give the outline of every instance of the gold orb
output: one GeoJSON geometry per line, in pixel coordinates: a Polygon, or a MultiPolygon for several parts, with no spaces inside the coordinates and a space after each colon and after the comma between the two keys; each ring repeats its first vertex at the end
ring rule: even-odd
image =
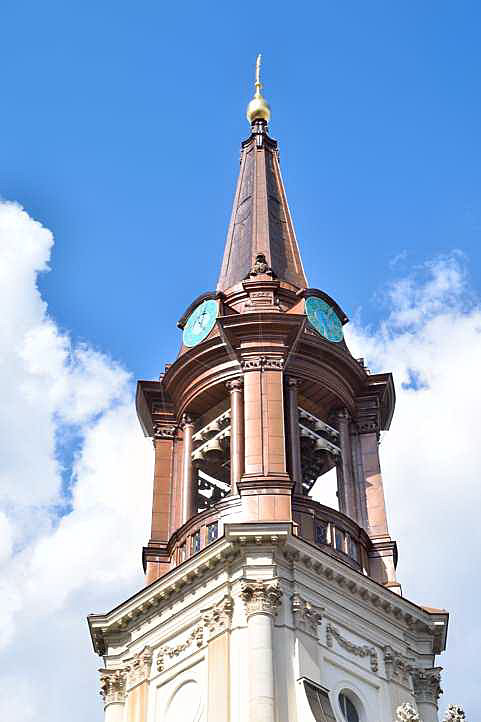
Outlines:
{"type": "Polygon", "coordinates": [[[248,104],[246,115],[250,124],[257,120],[262,120],[269,122],[271,115],[270,106],[262,95],[258,91],[252,100],[248,104]]]}

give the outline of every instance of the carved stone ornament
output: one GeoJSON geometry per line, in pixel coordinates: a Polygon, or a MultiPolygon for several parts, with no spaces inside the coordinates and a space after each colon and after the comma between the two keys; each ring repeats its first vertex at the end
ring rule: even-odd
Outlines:
{"type": "Polygon", "coordinates": [[[383,648],[384,656],[384,661],[387,679],[395,681],[406,686],[409,686],[410,680],[410,674],[413,669],[413,659],[405,656],[393,650],[389,645],[383,648]]]}
{"type": "Polygon", "coordinates": [[[414,706],[409,703],[405,703],[397,708],[396,713],[396,722],[423,722],[417,711],[414,706]]]}
{"type": "Polygon", "coordinates": [[[150,647],[145,647],[141,652],[137,653],[134,657],[127,659],[125,669],[128,675],[127,679],[128,687],[132,687],[144,681],[149,678],[152,661],[152,651],[150,647]]]}
{"type": "Polygon", "coordinates": [[[210,637],[224,631],[230,627],[234,606],[231,596],[225,595],[222,600],[212,607],[204,611],[202,619],[204,629],[210,633],[210,637]]]}
{"type": "Polygon", "coordinates": [[[194,422],[192,418],[189,414],[185,414],[182,416],[181,427],[184,428],[188,425],[194,426],[194,422]]]}
{"type": "Polygon", "coordinates": [[[229,392],[241,392],[243,388],[243,379],[241,378],[237,378],[226,382],[226,388],[227,388],[229,392]]]}
{"type": "Polygon", "coordinates": [[[154,434],[154,438],[159,439],[171,439],[175,438],[176,434],[176,426],[167,426],[164,424],[157,422],[156,421],[153,425],[154,434]]]}
{"type": "Polygon", "coordinates": [[[466,717],[464,711],[461,706],[455,705],[449,705],[449,706],[445,714],[443,722],[462,722],[466,720],[466,717]]]}
{"type": "Polygon", "coordinates": [[[248,618],[254,614],[259,613],[266,613],[273,616],[277,613],[277,608],[281,603],[282,591],[279,586],[279,582],[276,580],[264,581],[248,580],[242,582],[241,597],[246,605],[246,613],[248,618]]]}
{"type": "Polygon", "coordinates": [[[100,694],[104,702],[104,706],[114,703],[118,703],[123,704],[125,700],[126,678],[126,671],[123,669],[100,669],[100,694]]]}
{"type": "Polygon", "coordinates": [[[260,356],[258,357],[249,358],[242,361],[242,367],[243,371],[274,370],[282,371],[284,364],[284,359],[281,357],[272,357],[260,356]]]}
{"type": "Polygon", "coordinates": [[[274,276],[272,269],[268,265],[264,254],[257,254],[255,262],[247,277],[254,277],[258,275],[267,275],[274,276]]]}
{"type": "Polygon", "coordinates": [[[371,669],[374,673],[378,671],[378,663],[377,654],[375,648],[367,645],[356,645],[349,640],[343,637],[337,629],[330,624],[328,624],[326,628],[326,643],[329,648],[333,648],[333,639],[336,639],[337,643],[344,649],[354,655],[362,658],[369,657],[371,669]]]}
{"type": "Polygon", "coordinates": [[[198,648],[202,647],[204,642],[204,628],[202,623],[195,627],[185,641],[175,646],[163,646],[159,651],[157,658],[157,671],[164,671],[165,667],[165,658],[167,657],[171,659],[177,657],[193,645],[194,645],[198,648]]]}
{"type": "Polygon", "coordinates": [[[322,609],[305,600],[299,594],[294,594],[291,599],[292,605],[292,610],[295,626],[313,634],[317,637],[318,628],[322,619],[322,609]]]}
{"type": "Polygon", "coordinates": [[[440,678],[441,668],[422,669],[418,668],[413,670],[411,674],[413,683],[414,693],[417,702],[424,702],[433,704],[437,706],[438,699],[442,692],[440,684],[440,678]]]}

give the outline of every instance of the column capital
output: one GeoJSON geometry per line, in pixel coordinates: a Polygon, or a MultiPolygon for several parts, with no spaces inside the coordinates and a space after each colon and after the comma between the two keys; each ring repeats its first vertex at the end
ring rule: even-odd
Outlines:
{"type": "Polygon", "coordinates": [[[209,632],[210,637],[212,637],[219,633],[221,633],[230,628],[230,626],[234,609],[234,603],[232,597],[229,595],[225,595],[222,600],[213,606],[207,609],[202,611],[202,620],[204,629],[209,632]]]}
{"type": "Polygon", "coordinates": [[[266,581],[258,580],[245,580],[242,582],[241,597],[245,603],[247,618],[255,614],[261,613],[268,614],[272,616],[276,615],[277,607],[281,605],[282,591],[277,580],[270,580],[266,581]]]}
{"type": "Polygon", "coordinates": [[[405,703],[397,708],[396,713],[396,722],[423,722],[414,706],[409,703],[405,703]]]}
{"type": "Polygon", "coordinates": [[[349,412],[346,408],[341,408],[334,412],[335,419],[336,418],[339,420],[349,421],[351,420],[351,416],[349,412]]]}
{"type": "Polygon", "coordinates": [[[293,388],[297,389],[300,386],[301,380],[295,377],[289,376],[287,378],[287,384],[289,388],[293,388]]]}
{"type": "Polygon", "coordinates": [[[114,703],[123,704],[125,701],[127,674],[125,669],[100,669],[100,694],[104,702],[104,706],[114,703]]]}
{"type": "Polygon", "coordinates": [[[228,381],[225,383],[226,387],[230,393],[239,392],[241,392],[243,388],[243,379],[240,377],[228,381]]]}
{"type": "Polygon", "coordinates": [[[292,611],[295,627],[312,634],[317,638],[318,628],[321,623],[323,609],[314,605],[302,598],[299,594],[296,593],[291,597],[292,611]]]}
{"type": "Polygon", "coordinates": [[[186,427],[187,426],[192,426],[194,425],[194,421],[191,415],[187,413],[183,414],[182,419],[180,425],[182,429],[186,427]]]}
{"type": "Polygon", "coordinates": [[[415,698],[418,703],[431,703],[437,707],[438,699],[442,692],[440,683],[442,667],[437,667],[428,669],[418,668],[413,669],[411,673],[413,684],[415,698]]]}
{"type": "Polygon", "coordinates": [[[151,647],[146,646],[143,650],[127,660],[126,659],[127,664],[125,668],[128,675],[127,680],[129,688],[134,686],[148,679],[150,672],[153,656],[151,647]]]}

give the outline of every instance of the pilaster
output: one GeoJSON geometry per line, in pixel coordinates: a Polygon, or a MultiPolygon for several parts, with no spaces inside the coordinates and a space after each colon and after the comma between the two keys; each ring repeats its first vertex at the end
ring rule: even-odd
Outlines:
{"type": "Polygon", "coordinates": [[[292,517],[291,508],[291,492],[293,484],[287,472],[286,465],[284,422],[283,375],[284,358],[273,354],[268,356],[252,356],[244,358],[242,365],[244,376],[245,469],[238,487],[243,500],[243,514],[246,521],[290,521],[292,517]]]}
{"type": "Polygon", "coordinates": [[[153,655],[150,647],[146,646],[143,650],[139,652],[132,657],[125,660],[126,664],[127,680],[127,688],[126,713],[125,722],[147,722],[148,704],[148,685],[153,655]]]}

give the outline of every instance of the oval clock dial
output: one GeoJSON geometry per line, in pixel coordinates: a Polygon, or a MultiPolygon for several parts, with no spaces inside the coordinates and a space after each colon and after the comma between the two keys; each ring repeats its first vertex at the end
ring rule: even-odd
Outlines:
{"type": "Polygon", "coordinates": [[[343,340],[343,331],[341,321],[332,307],[321,298],[311,296],[307,298],[305,306],[308,319],[311,324],[321,336],[332,342],[339,342],[343,340]]]}
{"type": "Polygon", "coordinates": [[[197,306],[189,317],[183,329],[183,342],[185,346],[192,347],[206,338],[214,326],[217,316],[217,310],[218,306],[217,301],[213,299],[203,301],[199,306],[197,306]]]}

